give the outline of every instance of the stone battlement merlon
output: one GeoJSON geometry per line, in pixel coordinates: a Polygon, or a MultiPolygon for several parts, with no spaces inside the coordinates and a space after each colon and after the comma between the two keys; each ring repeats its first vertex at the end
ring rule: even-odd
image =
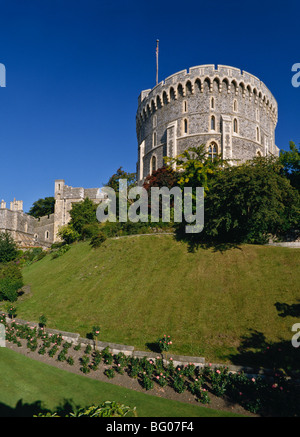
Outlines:
{"type": "Polygon", "coordinates": [[[271,92],[261,80],[252,74],[234,67],[223,65],[219,65],[215,68],[213,63],[208,65],[201,65],[192,67],[188,70],[182,70],[168,77],[150,90],[145,90],[140,93],[138,100],[138,104],[137,117],[143,117],[143,113],[147,114],[147,110],[151,112],[151,106],[156,107],[158,99],[163,106],[163,93],[166,93],[169,102],[171,88],[176,89],[180,84],[185,88],[187,83],[190,82],[193,88],[197,79],[203,84],[206,78],[212,84],[214,80],[219,79],[221,92],[222,81],[227,81],[230,85],[234,84],[242,86],[244,90],[249,92],[250,96],[254,95],[258,99],[269,109],[274,119],[274,122],[277,123],[277,118],[278,108],[276,100],[271,92]]]}

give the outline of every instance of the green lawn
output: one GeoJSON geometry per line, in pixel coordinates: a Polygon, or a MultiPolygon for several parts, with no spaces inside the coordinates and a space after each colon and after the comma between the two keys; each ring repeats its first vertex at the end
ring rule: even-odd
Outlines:
{"type": "Polygon", "coordinates": [[[137,408],[138,417],[203,417],[226,416],[236,416],[233,414],[214,410],[199,406],[169,400],[141,393],[111,384],[98,381],[82,376],[73,374],[31,359],[6,348],[0,348],[0,371],[1,379],[0,402],[0,417],[17,416],[31,416],[38,413],[42,409],[54,410],[67,404],[83,407],[91,405],[98,405],[107,400],[113,400],[137,408]]]}
{"type": "Polygon", "coordinates": [[[68,253],[56,259],[51,259],[50,255],[23,270],[25,283],[31,285],[32,295],[17,303],[18,317],[32,321],[38,321],[40,315],[45,314],[48,319],[48,327],[79,333],[84,337],[95,324],[101,327],[101,340],[132,345],[141,350],[147,350],[147,345],[163,334],[171,334],[173,341],[173,353],[205,357],[212,362],[229,362],[231,354],[236,355],[243,338],[254,331],[268,342],[291,341],[291,326],[298,321],[291,315],[280,317],[275,303],[294,305],[299,301],[300,265],[300,250],[281,247],[246,245],[222,252],[202,249],[190,253],[184,243],[174,241],[173,236],[140,236],[115,240],[107,240],[101,248],[94,250],[86,243],[75,244],[68,253]]]}

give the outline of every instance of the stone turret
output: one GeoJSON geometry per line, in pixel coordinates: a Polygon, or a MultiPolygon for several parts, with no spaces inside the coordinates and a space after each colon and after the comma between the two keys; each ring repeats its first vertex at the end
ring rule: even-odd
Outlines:
{"type": "Polygon", "coordinates": [[[164,156],[175,157],[189,147],[195,147],[204,144],[212,159],[217,154],[230,161],[231,164],[237,164],[258,155],[264,156],[271,154],[278,156],[279,150],[275,143],[275,128],[277,124],[278,114],[277,102],[264,83],[251,74],[229,66],[200,65],[177,73],[169,77],[153,88],[142,91],[138,99],[138,108],[136,116],[136,128],[138,144],[138,159],[137,168],[138,178],[140,182],[154,170],[164,165],[164,156]]]}

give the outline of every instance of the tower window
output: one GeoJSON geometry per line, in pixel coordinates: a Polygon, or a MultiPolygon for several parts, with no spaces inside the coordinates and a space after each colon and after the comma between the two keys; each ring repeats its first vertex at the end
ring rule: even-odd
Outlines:
{"type": "Polygon", "coordinates": [[[236,117],[233,122],[233,127],[234,133],[238,133],[238,123],[236,117]]]}
{"type": "Polygon", "coordinates": [[[155,170],[156,172],[156,157],[153,155],[150,162],[150,174],[152,174],[155,170]]]}
{"type": "Polygon", "coordinates": [[[183,111],[184,113],[187,112],[187,103],[186,99],[183,103],[183,111]]]}
{"type": "Polygon", "coordinates": [[[258,126],[256,129],[256,138],[257,142],[259,142],[260,134],[258,126]]]}
{"type": "Polygon", "coordinates": [[[210,125],[211,130],[215,130],[216,125],[215,116],[212,116],[211,119],[211,127],[210,125]]]}
{"type": "Polygon", "coordinates": [[[233,103],[233,108],[234,112],[237,112],[237,106],[238,108],[237,104],[237,100],[235,99],[233,103]]]}
{"type": "Polygon", "coordinates": [[[188,123],[186,118],[184,121],[184,133],[187,133],[188,131],[188,123]]]}
{"type": "Polygon", "coordinates": [[[213,96],[211,99],[211,109],[214,109],[215,107],[215,100],[213,96]]]}
{"type": "Polygon", "coordinates": [[[154,148],[157,144],[157,134],[155,130],[153,133],[153,146],[154,148]]]}
{"type": "Polygon", "coordinates": [[[157,125],[157,117],[155,114],[153,117],[153,127],[156,127],[157,125]]]}
{"type": "Polygon", "coordinates": [[[217,157],[218,151],[218,147],[216,143],[214,142],[212,142],[209,146],[208,152],[209,156],[210,159],[213,160],[217,157]]]}

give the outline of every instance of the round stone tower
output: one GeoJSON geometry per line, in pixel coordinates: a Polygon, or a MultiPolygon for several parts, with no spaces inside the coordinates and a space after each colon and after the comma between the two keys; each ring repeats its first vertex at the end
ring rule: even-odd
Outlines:
{"type": "Polygon", "coordinates": [[[277,102],[266,86],[257,77],[233,67],[226,66],[202,65],[173,74],[153,88],[141,92],[138,102],[138,108],[136,118],[136,126],[138,145],[137,180],[141,181],[155,170],[163,166],[165,156],[174,157],[190,147],[195,147],[205,143],[208,152],[212,159],[218,154],[233,164],[245,161],[259,155],[264,156],[271,154],[278,156],[279,150],[275,144],[275,129],[277,124],[278,114],[277,102]]]}

